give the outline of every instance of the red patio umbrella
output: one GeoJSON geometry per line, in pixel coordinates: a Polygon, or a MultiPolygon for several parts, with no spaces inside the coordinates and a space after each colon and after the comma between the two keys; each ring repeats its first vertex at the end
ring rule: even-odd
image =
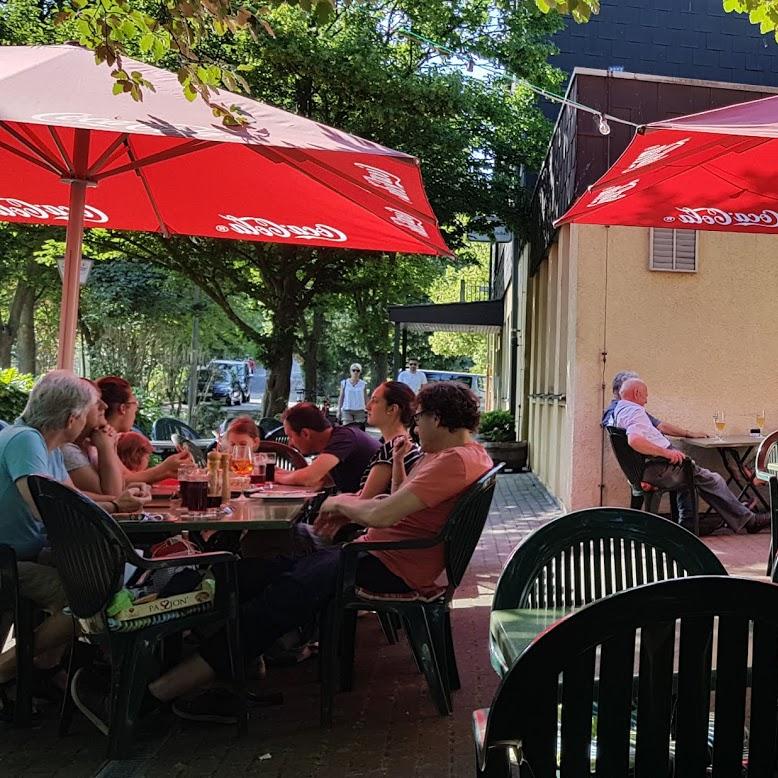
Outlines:
{"type": "Polygon", "coordinates": [[[96,67],[92,52],[75,46],[0,47],[0,220],[34,224],[68,225],[61,314],[59,367],[72,368],[78,304],[79,271],[83,228],[94,227],[334,247],[428,254],[449,254],[424,191],[418,162],[414,157],[244,97],[221,91],[215,100],[245,113],[249,124],[239,128],[226,128],[202,100],[186,101],[175,74],[124,57],[125,71],[137,71],[157,89],[146,93],[142,104],[112,92],[113,80],[105,67],[96,67]]]}
{"type": "Polygon", "coordinates": [[[745,233],[778,233],[778,96],[775,96],[678,118],[649,124],[639,131],[619,159],[556,223],[624,225],[664,228],[729,231],[745,233]]]}

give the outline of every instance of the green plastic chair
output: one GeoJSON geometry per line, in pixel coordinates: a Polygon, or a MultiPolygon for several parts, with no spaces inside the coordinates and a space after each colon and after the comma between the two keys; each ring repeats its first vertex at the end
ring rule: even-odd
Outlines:
{"type": "Polygon", "coordinates": [[[611,594],[647,583],[692,575],[727,575],[726,570],[712,551],[692,533],[661,517],[634,509],[606,507],[581,510],[559,517],[533,532],[514,551],[500,577],[493,599],[490,626],[490,651],[492,666],[503,677],[514,660],[536,635],[564,616],[586,604],[611,594]]]}
{"type": "Polygon", "coordinates": [[[478,777],[578,778],[582,776],[656,778],[707,776],[714,778],[774,778],[778,753],[775,733],[778,722],[778,586],[754,580],[720,576],[696,576],[653,583],[606,597],[561,620],[536,638],[517,660],[496,691],[491,708],[473,713],[478,777]]]}

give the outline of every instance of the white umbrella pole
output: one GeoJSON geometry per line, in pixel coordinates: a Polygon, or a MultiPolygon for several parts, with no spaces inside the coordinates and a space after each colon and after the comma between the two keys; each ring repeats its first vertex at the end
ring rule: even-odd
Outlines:
{"type": "Polygon", "coordinates": [[[74,177],[63,180],[70,185],[68,218],[59,330],[58,368],[73,371],[78,315],[80,284],[80,271],[84,225],[84,214],[86,194],[88,183],[85,177],[88,165],[89,147],[89,130],[77,129],[75,133],[73,156],[74,177]]]}

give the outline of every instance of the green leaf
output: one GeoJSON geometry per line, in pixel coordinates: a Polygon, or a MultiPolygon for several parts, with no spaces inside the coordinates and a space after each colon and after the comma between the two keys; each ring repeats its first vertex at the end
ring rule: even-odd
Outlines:
{"type": "Polygon", "coordinates": [[[149,53],[154,46],[155,42],[155,36],[151,33],[145,33],[141,38],[139,44],[140,49],[144,53],[149,53]]]}
{"type": "Polygon", "coordinates": [[[120,82],[116,82],[112,87],[112,91],[114,95],[122,94],[125,90],[124,83],[120,82]]]}

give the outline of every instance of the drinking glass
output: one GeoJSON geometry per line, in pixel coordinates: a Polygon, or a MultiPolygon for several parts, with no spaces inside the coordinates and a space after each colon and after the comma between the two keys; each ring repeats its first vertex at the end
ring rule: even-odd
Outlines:
{"type": "Polygon", "coordinates": [[[250,446],[243,444],[232,446],[231,453],[231,461],[230,463],[232,472],[239,476],[250,476],[253,471],[252,451],[250,446]]]}
{"type": "Polygon", "coordinates": [[[253,454],[253,471],[251,477],[251,483],[254,484],[261,485],[265,483],[266,475],[266,464],[265,455],[260,453],[253,454]]]}
{"type": "Polygon", "coordinates": [[[756,426],[759,430],[761,434],[765,425],[765,410],[761,409],[756,411],[756,426]]]}
{"type": "Polygon", "coordinates": [[[188,487],[192,474],[197,470],[195,463],[183,463],[178,466],[177,478],[179,482],[179,492],[181,499],[181,506],[184,508],[189,508],[188,499],[188,487]]]}
{"type": "Polygon", "coordinates": [[[272,483],[274,482],[274,478],[277,460],[277,456],[276,453],[267,453],[264,455],[265,459],[265,470],[266,488],[272,488],[272,483]]]}
{"type": "Polygon", "coordinates": [[[722,440],[722,435],[726,428],[726,421],[725,414],[723,410],[719,410],[714,413],[714,424],[716,431],[716,437],[718,440],[722,440]]]}
{"type": "Polygon", "coordinates": [[[188,481],[187,496],[188,507],[191,512],[206,512],[208,505],[208,476],[205,470],[198,469],[191,474],[188,481]]]}

